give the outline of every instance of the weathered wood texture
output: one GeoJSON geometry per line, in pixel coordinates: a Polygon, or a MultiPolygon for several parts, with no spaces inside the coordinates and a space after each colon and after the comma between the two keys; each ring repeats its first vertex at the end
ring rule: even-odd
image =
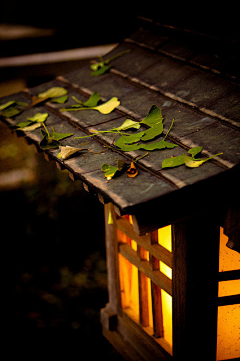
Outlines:
{"type": "MultiPolygon", "coordinates": [[[[100,168],[103,163],[116,165],[117,159],[129,160],[145,151],[124,152],[108,150],[100,154],[86,153],[65,161],[56,158],[59,150],[49,150],[45,152],[49,159],[54,159],[60,169],[68,169],[73,179],[80,179],[90,188],[100,194],[100,198],[106,202],[110,200],[123,212],[136,215],[141,228],[146,232],[145,226],[154,229],[187,214],[191,208],[193,197],[199,210],[205,207],[206,201],[216,209],[234,194],[232,181],[239,179],[240,145],[239,98],[239,77],[235,67],[238,42],[225,39],[210,38],[200,34],[163,26],[148,20],[140,19],[141,26],[137,32],[131,35],[109,54],[110,56],[126,49],[132,49],[129,53],[113,61],[113,67],[109,73],[99,77],[90,76],[90,62],[81,68],[53,81],[5,98],[0,100],[1,105],[8,100],[29,101],[31,97],[53,86],[63,86],[68,89],[69,97],[66,107],[73,103],[72,96],[86,100],[94,91],[98,91],[104,101],[115,95],[122,102],[115,111],[108,115],[103,115],[93,110],[74,112],[60,112],[61,105],[48,102],[30,109],[11,120],[7,118],[6,123],[15,124],[38,112],[49,112],[47,126],[53,126],[57,132],[73,132],[76,137],[88,134],[93,130],[104,130],[121,125],[126,118],[140,120],[144,118],[153,104],[161,108],[164,119],[164,128],[165,134],[174,117],[175,121],[168,139],[180,145],[172,150],[164,150],[151,152],[138,162],[139,174],[136,178],[128,178],[126,174],[107,182],[100,168]],[[201,168],[189,169],[184,166],[172,169],[161,169],[161,163],[165,158],[182,154],[195,145],[204,146],[203,154],[209,156],[223,151],[223,155],[205,164],[201,168]],[[223,55],[225,49],[226,57],[220,57],[217,52],[220,48],[223,55]],[[174,211],[170,205],[174,201],[174,211]]],[[[105,145],[109,146],[118,136],[105,133],[90,140],[88,147],[95,152],[106,150],[105,145]]],[[[40,129],[24,134],[27,140],[38,146],[41,139],[40,129]]],[[[78,146],[83,140],[76,140],[73,136],[62,141],[62,145],[78,146]]]]}

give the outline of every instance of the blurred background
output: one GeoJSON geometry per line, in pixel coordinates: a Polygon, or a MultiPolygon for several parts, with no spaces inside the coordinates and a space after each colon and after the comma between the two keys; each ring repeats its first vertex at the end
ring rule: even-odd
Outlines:
{"type": "MultiPolygon", "coordinates": [[[[105,360],[122,360],[115,350],[101,335],[100,310],[108,301],[104,233],[103,206],[94,195],[86,193],[80,181],[72,182],[65,171],[60,171],[50,162],[46,162],[42,154],[36,154],[33,148],[25,143],[24,138],[18,138],[0,121],[0,187],[2,258],[2,297],[6,303],[2,306],[3,343],[9,354],[15,353],[26,358],[35,357],[41,353],[43,357],[50,356],[50,350],[54,358],[62,354],[63,347],[68,350],[68,356],[91,360],[101,356],[105,360]]],[[[77,68],[87,61],[100,55],[104,55],[138,27],[137,16],[151,17],[164,24],[220,36],[239,37],[238,24],[235,20],[236,12],[229,2],[223,5],[224,9],[217,8],[211,9],[202,2],[191,9],[180,4],[167,4],[162,2],[150,1],[146,4],[114,3],[42,0],[38,2],[27,0],[2,0],[0,15],[0,98],[17,92],[26,87],[30,87],[43,83],[77,68]]]]}

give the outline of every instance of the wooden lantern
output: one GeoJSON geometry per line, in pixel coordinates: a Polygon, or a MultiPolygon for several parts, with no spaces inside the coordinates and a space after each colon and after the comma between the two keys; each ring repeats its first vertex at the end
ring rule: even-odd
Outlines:
{"type": "Polygon", "coordinates": [[[205,216],[201,215],[194,221],[193,217],[170,224],[143,235],[139,235],[139,225],[135,216],[119,216],[112,204],[105,205],[106,221],[106,239],[109,286],[109,302],[102,312],[103,333],[125,358],[131,360],[178,360],[194,355],[195,359],[220,360],[236,360],[240,355],[240,297],[239,293],[240,285],[240,254],[226,246],[228,238],[224,233],[224,229],[216,219],[207,220],[205,216]],[[111,223],[109,224],[109,211],[111,215],[111,223]]]}
{"type": "MultiPolygon", "coordinates": [[[[240,359],[240,205],[239,195],[240,173],[239,71],[239,45],[236,39],[228,39],[225,32],[211,36],[200,30],[179,28],[156,21],[157,11],[154,3],[152,20],[143,16],[138,18],[138,30],[130,35],[107,55],[114,61],[106,74],[92,76],[91,62],[86,61],[81,68],[50,81],[1,100],[0,109],[4,122],[14,127],[34,116],[36,112],[48,113],[47,126],[49,130],[53,125],[55,133],[74,134],[61,141],[62,146],[86,148],[79,139],[91,136],[86,152],[79,152],[69,159],[59,158],[59,149],[40,147],[44,135],[38,127],[31,131],[21,130],[17,131],[44,153],[47,160],[54,160],[59,169],[67,169],[73,180],[80,179],[86,189],[96,194],[105,205],[107,268],[109,283],[109,302],[101,312],[101,320],[104,334],[127,360],[147,361],[162,360],[198,360],[215,361],[240,359]],[[174,145],[168,148],[151,151],[147,155],[139,148],[126,151],[115,145],[121,134],[109,134],[110,129],[118,130],[126,119],[142,122],[154,104],[161,109],[164,120],[163,133],[150,141],[159,142],[165,139],[174,145]],[[104,102],[115,96],[120,100],[119,106],[108,114],[101,114],[91,107],[86,111],[69,112],[73,99],[81,99],[84,104],[97,91],[104,102]],[[162,165],[164,160],[185,155],[194,147],[202,148],[202,156],[210,161],[198,168],[190,169],[184,165],[166,170],[162,165]],[[109,180],[104,177],[102,164],[116,167],[119,160],[129,165],[137,160],[138,177],[129,178],[126,173],[109,180]],[[52,87],[65,87],[68,92],[68,99],[66,105],[44,101],[34,105],[33,99],[52,87]],[[26,103],[30,105],[10,119],[3,115],[6,105],[26,103]],[[116,57],[120,52],[125,57],[116,57]]],[[[226,18],[220,24],[221,31],[226,18]]]]}

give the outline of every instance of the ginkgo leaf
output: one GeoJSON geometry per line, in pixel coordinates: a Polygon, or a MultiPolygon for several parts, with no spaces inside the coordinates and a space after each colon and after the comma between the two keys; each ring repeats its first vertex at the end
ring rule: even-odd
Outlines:
{"type": "Polygon", "coordinates": [[[60,151],[57,156],[57,158],[62,158],[60,159],[65,160],[69,158],[73,155],[81,151],[84,152],[84,151],[88,151],[88,149],[73,147],[66,145],[68,146],[60,146],[60,151]]]}
{"type": "Polygon", "coordinates": [[[117,97],[112,97],[110,100],[100,105],[93,107],[88,108],[91,109],[97,110],[101,113],[104,114],[108,114],[112,112],[116,107],[120,105],[120,102],[117,97]]]}
{"type": "Polygon", "coordinates": [[[93,107],[97,106],[98,103],[101,99],[99,94],[96,90],[89,98],[86,102],[83,103],[84,106],[89,107],[93,107]]]}
{"type": "Polygon", "coordinates": [[[43,149],[50,149],[59,147],[60,145],[59,141],[73,135],[73,133],[56,133],[52,127],[52,133],[49,133],[49,132],[43,122],[44,128],[45,126],[45,131],[41,129],[41,133],[43,137],[42,141],[40,143],[40,147],[43,149]]]}
{"type": "Polygon", "coordinates": [[[161,123],[154,125],[148,129],[146,130],[144,136],[140,139],[143,141],[147,141],[153,139],[159,135],[163,132],[163,124],[161,123]]]}
{"type": "Polygon", "coordinates": [[[162,123],[163,121],[163,117],[161,111],[162,110],[155,105],[153,105],[150,109],[148,115],[139,123],[142,123],[148,125],[150,127],[151,127],[156,124],[162,123]]]}
{"type": "Polygon", "coordinates": [[[107,164],[103,164],[101,167],[101,169],[104,173],[105,171],[105,178],[109,179],[109,180],[113,178],[113,176],[117,173],[115,172],[119,171],[118,167],[112,166],[107,164]]]}
{"type": "Polygon", "coordinates": [[[94,63],[90,65],[90,68],[94,71],[90,73],[90,75],[95,76],[103,75],[104,74],[110,70],[111,66],[108,65],[110,62],[116,58],[128,53],[129,52],[132,50],[128,49],[124,51],[123,51],[112,56],[107,59],[103,60],[101,56],[100,58],[100,62],[94,63]]]}
{"type": "Polygon", "coordinates": [[[38,98],[42,99],[55,98],[63,96],[67,94],[67,90],[65,88],[61,87],[52,87],[46,91],[38,94],[38,98]]]}
{"type": "Polygon", "coordinates": [[[53,103],[64,104],[68,99],[68,95],[65,95],[63,96],[51,99],[51,103],[53,103]]]}
{"type": "Polygon", "coordinates": [[[47,113],[37,113],[32,117],[27,117],[28,120],[32,122],[36,122],[40,123],[44,122],[47,118],[49,114],[47,113]]]}
{"type": "MultiPolygon", "coordinates": [[[[98,76],[103,75],[108,72],[111,68],[111,65],[104,65],[95,70],[90,73],[91,76],[98,76]]],[[[101,63],[96,63],[98,64],[93,64],[96,65],[101,63]]]]}
{"type": "Polygon", "coordinates": [[[0,111],[5,110],[5,109],[10,107],[11,106],[17,102],[15,101],[9,101],[5,103],[0,106],[0,111]]]}
{"type": "Polygon", "coordinates": [[[192,155],[192,156],[194,159],[196,155],[200,153],[201,153],[202,149],[204,148],[200,146],[196,146],[198,147],[194,147],[189,150],[188,149],[188,153],[192,155]]]}
{"type": "Polygon", "coordinates": [[[139,144],[138,149],[143,149],[149,151],[159,150],[167,148],[171,149],[176,147],[179,145],[172,143],[166,142],[165,140],[161,140],[161,141],[153,143],[147,144],[139,144]]]}
{"type": "Polygon", "coordinates": [[[20,112],[20,110],[15,107],[11,107],[7,108],[3,111],[1,113],[2,116],[6,118],[10,118],[14,116],[19,114],[20,112]]]}
{"type": "Polygon", "coordinates": [[[53,130],[53,131],[54,132],[50,133],[50,137],[53,138],[53,139],[58,141],[64,139],[73,135],[73,133],[58,133],[53,130]]]}
{"type": "Polygon", "coordinates": [[[184,159],[182,155],[180,156],[179,156],[167,158],[162,162],[162,168],[171,168],[180,166],[184,164],[184,159]]]}
{"type": "Polygon", "coordinates": [[[116,128],[113,129],[118,130],[122,130],[135,129],[139,129],[141,126],[142,125],[138,122],[134,121],[130,119],[126,119],[122,125],[116,128]]]}

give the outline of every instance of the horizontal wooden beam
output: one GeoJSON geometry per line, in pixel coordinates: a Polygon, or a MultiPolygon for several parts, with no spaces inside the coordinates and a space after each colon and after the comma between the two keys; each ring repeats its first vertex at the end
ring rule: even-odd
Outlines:
{"type": "Polygon", "coordinates": [[[223,306],[236,304],[240,304],[240,295],[230,295],[232,296],[228,296],[218,297],[218,306],[223,306]]]}
{"type": "Polygon", "coordinates": [[[134,230],[133,226],[124,218],[120,218],[116,220],[117,226],[117,228],[125,234],[131,239],[137,242],[137,244],[144,248],[146,250],[151,253],[152,256],[163,262],[168,266],[172,268],[172,257],[173,259],[172,253],[165,248],[159,244],[151,244],[150,235],[139,236],[134,230]]]}
{"type": "Polygon", "coordinates": [[[121,255],[125,257],[125,258],[139,269],[139,271],[143,273],[158,286],[172,296],[172,280],[158,270],[152,270],[152,268],[149,262],[145,260],[143,261],[139,260],[138,255],[137,257],[137,252],[133,250],[129,244],[120,244],[119,247],[119,251],[121,255]]]}

